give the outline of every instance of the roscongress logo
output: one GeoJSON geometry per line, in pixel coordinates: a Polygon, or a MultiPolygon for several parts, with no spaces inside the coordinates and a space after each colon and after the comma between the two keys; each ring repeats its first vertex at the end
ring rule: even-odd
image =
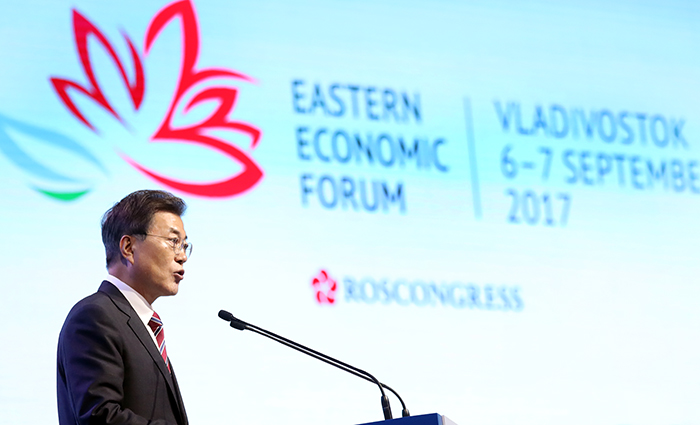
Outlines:
{"type": "MultiPolygon", "coordinates": [[[[97,26],[77,10],[73,10],[73,33],[79,62],[84,75],[80,77],[51,76],[49,80],[61,103],[77,122],[103,138],[99,122],[88,119],[84,109],[100,110],[129,130],[131,125],[117,110],[106,94],[110,91],[99,85],[94,66],[95,54],[90,48],[99,47],[115,67],[134,112],[138,114],[147,100],[146,94],[149,86],[146,74],[156,82],[159,76],[147,73],[149,53],[164,30],[172,25],[181,31],[182,59],[177,82],[167,111],[160,121],[152,123],[155,129],[146,142],[187,144],[210,150],[231,160],[237,173],[220,180],[204,182],[175,179],[161,170],[149,168],[117,148],[112,153],[164,187],[188,194],[213,198],[225,198],[241,194],[253,188],[263,177],[263,171],[250,155],[232,143],[231,138],[243,138],[249,141],[249,151],[254,151],[261,138],[261,131],[253,125],[229,118],[238,99],[239,90],[231,83],[237,82],[254,83],[252,78],[234,70],[223,68],[200,68],[199,61],[200,36],[199,26],[193,5],[190,0],[172,2],[160,10],[150,21],[146,28],[143,47],[139,49],[127,32],[122,32],[129,53],[128,62],[119,56],[112,43],[97,26]],[[185,115],[204,103],[215,106],[208,116],[192,124],[186,119],[174,119],[178,113],[185,115]]],[[[79,198],[94,188],[94,181],[57,171],[57,158],[39,158],[36,151],[23,150],[17,140],[28,136],[51,148],[89,164],[103,174],[108,175],[107,168],[85,145],[74,138],[54,130],[19,121],[0,114],[0,152],[37,183],[30,184],[34,189],[48,196],[65,201],[79,198]]],[[[179,161],[186,167],[186,157],[179,161]]]]}
{"type": "Polygon", "coordinates": [[[321,269],[317,275],[312,280],[311,284],[315,293],[316,301],[320,304],[334,304],[336,297],[337,283],[325,270],[321,269]]]}
{"type": "MultiPolygon", "coordinates": [[[[465,309],[518,312],[524,310],[524,302],[520,287],[512,285],[501,285],[465,283],[456,281],[448,282],[434,280],[373,278],[368,276],[361,278],[346,275],[341,279],[343,296],[343,301],[348,304],[363,304],[381,306],[391,305],[421,307],[445,307],[459,309],[465,309]]],[[[312,281],[317,304],[337,304],[336,290],[340,291],[338,282],[323,268],[312,281]]]]}

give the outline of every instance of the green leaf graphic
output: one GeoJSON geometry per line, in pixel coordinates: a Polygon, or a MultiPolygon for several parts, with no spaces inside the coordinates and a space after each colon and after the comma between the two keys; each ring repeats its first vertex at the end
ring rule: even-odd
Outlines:
{"type": "Polygon", "coordinates": [[[91,190],[87,189],[82,191],[74,192],[57,192],[45,190],[37,188],[33,188],[43,194],[49,197],[62,201],[70,202],[75,200],[88,193],[91,190]]]}

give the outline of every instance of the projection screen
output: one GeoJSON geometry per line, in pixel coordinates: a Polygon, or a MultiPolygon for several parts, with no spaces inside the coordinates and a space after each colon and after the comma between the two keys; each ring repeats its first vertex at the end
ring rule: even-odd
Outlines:
{"type": "MultiPolygon", "coordinates": [[[[163,189],[182,197],[189,206],[183,218],[193,248],[178,295],[154,302],[167,330],[167,342],[191,423],[359,424],[383,419],[377,387],[254,334],[235,330],[216,317],[219,309],[368,371],[400,393],[412,414],[438,412],[461,424],[700,424],[700,329],[698,263],[700,176],[700,5],[691,1],[268,1],[177,0],[59,1],[5,2],[0,18],[0,223],[3,238],[0,331],[0,424],[56,424],[56,342],[65,317],[75,302],[96,291],[106,272],[99,222],[103,213],[126,194],[139,189],[163,189]]],[[[400,403],[391,396],[393,415],[400,416],[400,403]]]]}

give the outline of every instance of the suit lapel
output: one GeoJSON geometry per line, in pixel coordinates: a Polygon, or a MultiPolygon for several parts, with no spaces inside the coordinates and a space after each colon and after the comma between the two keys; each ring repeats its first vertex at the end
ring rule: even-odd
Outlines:
{"type": "Polygon", "coordinates": [[[187,424],[188,422],[183,400],[182,399],[181,394],[174,369],[171,361],[170,365],[174,386],[176,390],[175,393],[178,400],[178,403],[180,407],[180,414],[183,419],[183,424],[187,424]]]}
{"type": "Polygon", "coordinates": [[[108,281],[103,281],[99,289],[110,297],[114,303],[123,313],[129,317],[127,323],[152,358],[154,362],[158,367],[167,384],[172,396],[178,407],[178,412],[181,417],[181,423],[185,423],[184,408],[178,388],[173,376],[167,367],[154,342],[140,318],[128,301],[118,289],[108,281]]]}

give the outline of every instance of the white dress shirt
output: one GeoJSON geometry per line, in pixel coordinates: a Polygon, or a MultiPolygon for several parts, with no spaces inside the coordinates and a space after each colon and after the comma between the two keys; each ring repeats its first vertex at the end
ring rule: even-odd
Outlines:
{"type": "Polygon", "coordinates": [[[104,280],[109,282],[115,286],[124,296],[138,315],[141,321],[147,330],[157,348],[159,347],[155,336],[152,330],[148,324],[154,312],[152,307],[141,294],[116,277],[109,274],[104,280]]]}

